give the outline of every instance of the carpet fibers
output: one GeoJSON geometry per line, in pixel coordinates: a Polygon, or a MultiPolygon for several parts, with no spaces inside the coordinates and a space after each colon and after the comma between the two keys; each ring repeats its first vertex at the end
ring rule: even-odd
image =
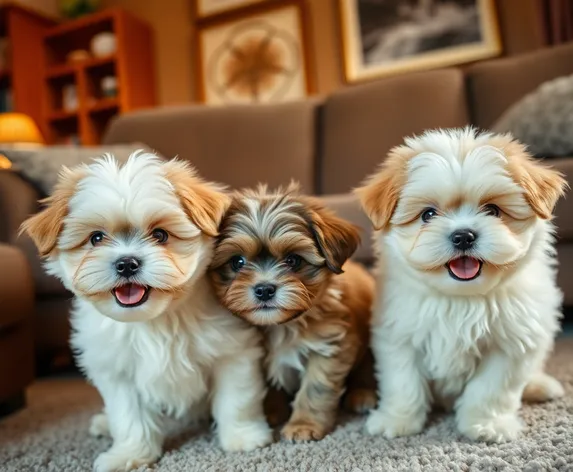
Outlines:
{"type": "MultiPolygon", "coordinates": [[[[528,428],[518,441],[496,445],[470,442],[457,434],[451,415],[441,415],[433,417],[423,435],[389,441],[363,434],[364,419],[359,417],[343,418],[334,432],[319,443],[289,444],[281,441],[257,452],[230,454],[220,451],[210,431],[190,433],[169,442],[165,454],[153,470],[160,472],[274,471],[347,471],[351,472],[430,471],[573,471],[573,337],[559,340],[548,370],[564,383],[568,393],[564,399],[546,405],[524,406],[522,415],[528,428]]],[[[110,446],[110,440],[91,438],[87,433],[89,418],[101,408],[101,401],[96,391],[79,379],[52,379],[36,383],[29,391],[29,404],[27,408],[0,421],[0,472],[78,472],[90,471],[94,458],[110,446]]]]}

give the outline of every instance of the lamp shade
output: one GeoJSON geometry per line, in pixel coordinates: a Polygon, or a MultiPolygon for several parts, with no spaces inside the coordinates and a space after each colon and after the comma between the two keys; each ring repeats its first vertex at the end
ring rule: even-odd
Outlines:
{"type": "Polygon", "coordinates": [[[29,143],[33,143],[40,144],[45,142],[38,128],[33,120],[27,115],[19,113],[0,113],[0,144],[29,143]]]}

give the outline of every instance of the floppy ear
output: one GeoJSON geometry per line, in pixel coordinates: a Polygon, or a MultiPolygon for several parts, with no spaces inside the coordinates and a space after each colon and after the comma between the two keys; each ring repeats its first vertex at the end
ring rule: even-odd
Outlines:
{"type": "Polygon", "coordinates": [[[360,238],[359,229],[352,224],[338,217],[332,212],[324,207],[321,203],[313,199],[306,197],[306,202],[310,208],[310,227],[318,247],[326,262],[328,269],[337,274],[343,273],[342,266],[352,255],[356,250],[360,242],[360,238]]]}
{"type": "Polygon", "coordinates": [[[63,167],[60,174],[52,195],[40,201],[41,204],[45,205],[45,208],[38,213],[24,221],[20,227],[19,234],[27,233],[33,241],[38,249],[39,254],[43,257],[48,256],[54,249],[56,245],[58,237],[63,228],[63,221],[68,213],[68,207],[69,201],[74,193],[79,180],[85,176],[85,172],[82,168],[70,169],[63,167]]]}
{"type": "Polygon", "coordinates": [[[569,185],[561,173],[541,163],[530,155],[522,144],[514,140],[509,136],[504,136],[497,139],[504,139],[508,141],[499,145],[508,160],[508,170],[513,179],[524,191],[525,199],[537,215],[543,219],[548,220],[552,218],[553,211],[559,198],[564,195],[569,185]]]}
{"type": "Polygon", "coordinates": [[[193,223],[205,234],[211,237],[217,237],[220,223],[231,202],[230,197],[224,193],[224,187],[205,181],[197,176],[196,172],[187,162],[173,160],[165,164],[166,176],[173,186],[178,197],[186,213],[193,223]]]}
{"type": "Polygon", "coordinates": [[[401,190],[406,181],[406,162],[412,152],[410,148],[404,146],[400,146],[392,149],[387,157],[380,167],[379,171],[366,180],[362,187],[355,189],[354,192],[359,198],[363,209],[373,224],[375,230],[387,229],[398,202],[401,190]]]}

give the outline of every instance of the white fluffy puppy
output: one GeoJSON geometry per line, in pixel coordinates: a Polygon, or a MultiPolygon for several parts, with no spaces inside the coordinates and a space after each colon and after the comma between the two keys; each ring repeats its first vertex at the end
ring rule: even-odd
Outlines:
{"type": "Polygon", "coordinates": [[[48,271],[61,279],[66,287],[75,294],[72,318],[72,346],[77,352],[78,362],[103,396],[106,414],[93,417],[92,432],[110,432],[114,445],[97,458],[94,467],[97,471],[126,471],[155,461],[161,455],[163,440],[173,422],[185,422],[209,401],[224,450],[249,450],[271,442],[271,433],[264,419],[262,401],[265,389],[260,368],[263,353],[257,332],[224,310],[215,299],[205,274],[212,257],[217,229],[229,201],[219,188],[198,178],[191,167],[180,161],[163,162],[151,154],[134,153],[122,167],[110,156],[70,170],[64,169],[53,195],[46,200],[46,208],[25,222],[23,228],[32,238],[45,258],[48,271]]]}
{"type": "Polygon", "coordinates": [[[405,144],[392,150],[379,171],[357,192],[364,208],[378,231],[376,245],[379,252],[378,299],[375,305],[372,340],[376,360],[381,403],[367,420],[367,430],[372,434],[382,433],[388,438],[418,433],[423,429],[432,401],[455,406],[457,425],[462,433],[475,440],[500,441],[515,438],[522,427],[517,414],[522,399],[545,400],[563,395],[560,383],[543,373],[543,365],[558,329],[562,296],[556,285],[553,239],[552,211],[566,184],[561,175],[532,159],[521,145],[508,136],[481,134],[472,129],[429,131],[419,137],[406,139],[405,144]]]}

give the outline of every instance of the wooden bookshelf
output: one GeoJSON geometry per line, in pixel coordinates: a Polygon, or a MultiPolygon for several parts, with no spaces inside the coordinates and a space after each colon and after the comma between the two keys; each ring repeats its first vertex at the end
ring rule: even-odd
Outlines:
{"type": "Polygon", "coordinates": [[[48,132],[44,117],[42,104],[43,92],[43,64],[41,59],[44,53],[43,42],[44,35],[57,23],[55,19],[50,18],[31,9],[13,3],[5,3],[0,6],[0,36],[8,41],[8,61],[4,68],[0,69],[0,94],[11,97],[11,106],[4,104],[0,112],[13,111],[23,113],[31,117],[36,122],[45,138],[48,132]]]}
{"type": "Polygon", "coordinates": [[[72,135],[76,136],[83,145],[98,144],[110,119],[119,114],[140,108],[151,107],[156,104],[155,66],[152,31],[148,25],[122,9],[113,8],[64,23],[48,30],[43,36],[45,64],[43,72],[44,106],[44,122],[48,131],[47,140],[51,143],[67,142],[72,135]],[[108,57],[90,57],[84,61],[71,63],[67,61],[68,53],[77,50],[89,51],[92,38],[100,32],[112,32],[116,35],[117,51],[108,57]],[[65,85],[75,84],[78,98],[78,107],[74,110],[64,110],[63,105],[63,92],[65,85]],[[101,89],[101,80],[107,76],[115,76],[118,84],[118,94],[114,97],[105,97],[101,89]]]}

